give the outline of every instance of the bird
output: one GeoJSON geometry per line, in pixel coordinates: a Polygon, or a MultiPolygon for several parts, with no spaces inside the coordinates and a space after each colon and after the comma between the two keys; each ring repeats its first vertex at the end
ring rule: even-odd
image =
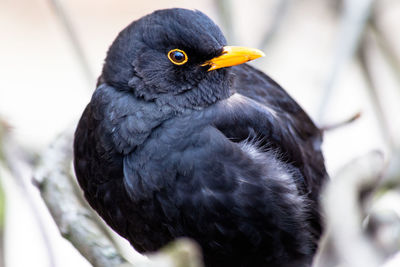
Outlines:
{"type": "Polygon", "coordinates": [[[260,50],[246,47],[229,46],[219,27],[202,11],[176,8],[155,11],[131,23],[120,32],[109,48],[96,88],[78,123],[74,138],[74,166],[77,179],[87,201],[109,226],[128,241],[139,253],[152,253],[177,238],[187,237],[196,241],[201,248],[205,267],[219,266],[311,266],[323,228],[320,204],[320,191],[328,179],[321,147],[323,134],[307,114],[278,83],[246,62],[264,56],[260,50]]]}

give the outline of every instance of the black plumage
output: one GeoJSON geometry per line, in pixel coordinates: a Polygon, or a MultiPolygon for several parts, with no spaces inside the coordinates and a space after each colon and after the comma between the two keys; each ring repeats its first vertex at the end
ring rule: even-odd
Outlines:
{"type": "Polygon", "coordinates": [[[182,9],[169,9],[157,11],[134,22],[120,33],[109,50],[97,88],[77,127],[74,144],[74,162],[77,178],[89,203],[114,230],[127,239],[140,252],[155,251],[175,238],[185,236],[193,238],[202,246],[206,266],[309,266],[316,249],[321,230],[318,200],[321,187],[327,178],[320,147],[322,139],[320,131],[296,102],[276,83],[263,73],[246,64],[208,71],[210,62],[225,53],[226,40],[218,27],[202,12],[182,9]],[[180,61],[184,52],[188,60],[179,66],[167,56],[174,50],[185,51],[174,56],[180,61]]]}

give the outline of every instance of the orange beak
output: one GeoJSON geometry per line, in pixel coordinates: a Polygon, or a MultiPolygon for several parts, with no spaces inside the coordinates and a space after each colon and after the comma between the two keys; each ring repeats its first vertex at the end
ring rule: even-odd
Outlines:
{"type": "Polygon", "coordinates": [[[200,66],[205,66],[209,65],[210,67],[207,71],[215,70],[220,68],[238,65],[264,56],[266,55],[263,52],[257,49],[244,47],[232,46],[224,46],[223,49],[223,54],[208,61],[200,66]]]}

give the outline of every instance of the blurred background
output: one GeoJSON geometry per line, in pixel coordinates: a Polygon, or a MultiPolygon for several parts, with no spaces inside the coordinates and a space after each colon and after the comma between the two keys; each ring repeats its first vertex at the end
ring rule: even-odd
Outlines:
{"type": "MultiPolygon", "coordinates": [[[[376,149],[383,151],[388,172],[382,181],[390,190],[380,195],[380,208],[390,210],[398,223],[400,216],[399,178],[400,112],[400,0],[248,0],[206,0],[202,1],[176,0],[154,1],[116,0],[0,0],[0,117],[1,123],[0,138],[4,137],[3,147],[10,146],[1,156],[0,180],[2,188],[0,195],[0,248],[1,266],[13,267],[24,266],[91,266],[69,243],[61,237],[38,192],[31,182],[33,168],[40,154],[58,134],[69,128],[74,128],[95,87],[96,78],[100,73],[107,49],[118,33],[132,21],[157,9],[176,7],[197,9],[207,14],[221,27],[231,45],[255,47],[264,51],[266,56],[252,64],[267,73],[292,95],[320,127],[328,127],[348,120],[361,113],[360,118],[341,127],[326,131],[323,148],[329,173],[333,177],[342,166],[354,158],[376,149]]],[[[399,229],[395,228],[389,235],[399,235],[399,229]]]]}

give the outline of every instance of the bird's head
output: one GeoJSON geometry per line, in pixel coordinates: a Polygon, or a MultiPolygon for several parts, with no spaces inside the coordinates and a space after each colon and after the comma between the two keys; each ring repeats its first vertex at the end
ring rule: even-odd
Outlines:
{"type": "Polygon", "coordinates": [[[218,26],[202,12],[183,9],[168,9],[157,11],[134,22],[124,29],[118,36],[109,49],[102,73],[102,80],[112,86],[120,90],[130,91],[138,98],[163,104],[169,104],[174,106],[196,108],[207,106],[219,100],[229,96],[230,77],[228,67],[240,64],[264,55],[260,50],[250,48],[226,46],[226,41],[218,26]]]}

